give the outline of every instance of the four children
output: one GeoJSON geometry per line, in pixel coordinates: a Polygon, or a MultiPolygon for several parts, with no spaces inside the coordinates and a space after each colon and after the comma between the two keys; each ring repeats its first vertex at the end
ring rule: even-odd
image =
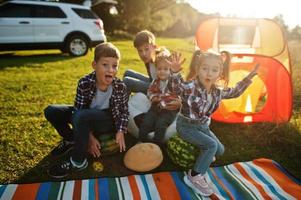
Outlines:
{"type": "Polygon", "coordinates": [[[88,150],[93,156],[100,156],[99,144],[92,132],[102,133],[113,132],[120,147],[120,152],[125,151],[124,135],[127,131],[128,115],[128,95],[132,92],[142,92],[147,94],[152,104],[145,116],[139,132],[139,140],[146,141],[148,132],[155,131],[154,142],[161,143],[167,127],[173,122],[180,107],[182,105],[177,121],[177,130],[183,139],[198,146],[202,151],[193,167],[184,178],[185,183],[204,196],[210,196],[213,192],[205,178],[205,174],[216,155],[221,155],[224,151],[224,146],[209,128],[210,115],[217,109],[221,99],[235,98],[242,94],[251,83],[251,79],[255,76],[258,66],[245,78],[233,88],[227,88],[229,72],[230,54],[224,51],[222,55],[196,50],[191,61],[187,82],[183,81],[179,72],[183,61],[177,53],[171,56],[167,50],[162,49],[158,52],[154,35],[150,32],[145,30],[138,33],[134,39],[134,43],[140,58],[144,62],[149,78],[130,69],[124,73],[124,82],[116,78],[120,56],[119,50],[109,42],[98,45],[95,49],[94,59],[92,63],[94,71],[79,80],[74,106],[56,105],[50,105],[45,110],[45,117],[63,138],[63,142],[50,153],[54,156],[58,156],[72,150],[70,158],[60,164],[52,166],[48,171],[49,175],[56,178],[64,177],[72,171],[84,170],[88,165],[86,156],[88,150]],[[220,88],[220,82],[225,83],[224,88],[220,88]]]}

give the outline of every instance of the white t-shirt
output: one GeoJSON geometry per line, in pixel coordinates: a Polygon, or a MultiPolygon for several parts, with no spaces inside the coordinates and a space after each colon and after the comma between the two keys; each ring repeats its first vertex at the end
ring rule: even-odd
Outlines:
{"type": "Polygon", "coordinates": [[[112,93],[112,85],[110,85],[106,91],[102,91],[98,89],[97,88],[96,94],[92,100],[91,105],[90,103],[90,108],[95,109],[99,109],[101,110],[109,108],[109,101],[111,97],[112,93]]]}
{"type": "Polygon", "coordinates": [[[150,73],[152,79],[155,80],[157,77],[156,71],[156,67],[154,63],[150,63],[149,65],[149,69],[150,73]]]}

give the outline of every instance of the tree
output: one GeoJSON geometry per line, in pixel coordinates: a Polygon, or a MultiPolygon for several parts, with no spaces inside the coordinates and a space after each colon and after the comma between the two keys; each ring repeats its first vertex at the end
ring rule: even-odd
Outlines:
{"type": "Polygon", "coordinates": [[[283,18],[283,15],[281,14],[278,15],[273,18],[278,24],[279,24],[283,31],[285,36],[288,38],[289,38],[289,29],[287,25],[286,26],[285,22],[283,18]]]}
{"type": "Polygon", "coordinates": [[[298,24],[297,26],[294,26],[296,27],[292,29],[290,33],[290,39],[295,40],[300,40],[301,42],[301,28],[298,24]]]}

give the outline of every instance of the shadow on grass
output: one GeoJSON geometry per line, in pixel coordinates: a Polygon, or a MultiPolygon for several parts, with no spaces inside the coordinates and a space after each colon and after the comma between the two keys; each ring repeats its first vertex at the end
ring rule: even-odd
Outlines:
{"type": "MultiPolygon", "coordinates": [[[[52,165],[57,163],[65,159],[68,159],[70,155],[67,155],[59,159],[54,159],[49,155],[43,158],[36,166],[31,169],[18,179],[13,182],[16,183],[32,183],[54,181],[77,180],[96,178],[103,177],[118,177],[131,175],[136,174],[145,174],[166,171],[176,171],[183,170],[173,164],[169,158],[167,154],[166,148],[162,150],[164,159],[160,166],[153,170],[143,173],[135,172],[131,170],[127,169],[123,163],[123,158],[126,153],[116,153],[112,155],[108,155],[97,159],[91,157],[88,159],[89,163],[88,167],[84,170],[79,172],[75,172],[71,174],[64,178],[58,179],[51,178],[47,173],[47,169],[52,165]],[[98,172],[93,169],[93,163],[96,161],[103,163],[104,169],[102,172],[98,172]]],[[[129,134],[126,134],[126,144],[128,149],[134,145],[138,141],[129,134]]]]}
{"type": "Polygon", "coordinates": [[[48,53],[40,54],[42,53],[37,54],[25,55],[18,55],[12,52],[8,52],[10,53],[4,53],[0,54],[0,70],[3,70],[9,67],[19,67],[24,66],[31,67],[37,67],[34,65],[39,64],[41,64],[49,62],[53,62],[67,60],[75,58],[67,54],[57,53],[48,53]]]}

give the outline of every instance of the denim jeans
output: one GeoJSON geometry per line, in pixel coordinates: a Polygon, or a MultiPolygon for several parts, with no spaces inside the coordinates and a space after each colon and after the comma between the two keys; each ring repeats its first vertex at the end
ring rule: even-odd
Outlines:
{"type": "Polygon", "coordinates": [[[141,92],[145,94],[147,94],[147,91],[151,81],[150,82],[150,78],[138,72],[131,70],[127,70],[124,74],[123,80],[127,87],[128,94],[130,94],[132,92],[141,92]]]}
{"type": "Polygon", "coordinates": [[[201,151],[194,165],[193,169],[197,172],[203,175],[204,175],[209,168],[214,156],[217,155],[222,155],[224,152],[224,145],[223,145],[209,128],[210,127],[206,124],[202,124],[192,123],[187,120],[181,116],[178,116],[176,126],[177,131],[178,131],[181,138],[188,142],[193,144],[197,146],[201,151]]]}
{"type": "Polygon", "coordinates": [[[70,141],[74,141],[74,147],[72,155],[72,159],[77,162],[82,162],[86,157],[89,140],[89,135],[90,131],[97,132],[98,134],[105,133],[111,133],[115,134],[116,131],[114,127],[112,115],[109,109],[104,110],[92,109],[83,109],[75,111],[74,107],[69,105],[49,105],[44,111],[46,119],[50,122],[60,135],[66,140],[70,141]]]}
{"type": "Polygon", "coordinates": [[[170,124],[174,121],[178,112],[178,111],[161,110],[161,109],[154,105],[152,105],[148,112],[145,115],[142,123],[139,129],[139,140],[145,142],[147,142],[147,136],[150,132],[155,131],[153,141],[158,144],[164,143],[163,142],[166,130],[170,124]]]}

